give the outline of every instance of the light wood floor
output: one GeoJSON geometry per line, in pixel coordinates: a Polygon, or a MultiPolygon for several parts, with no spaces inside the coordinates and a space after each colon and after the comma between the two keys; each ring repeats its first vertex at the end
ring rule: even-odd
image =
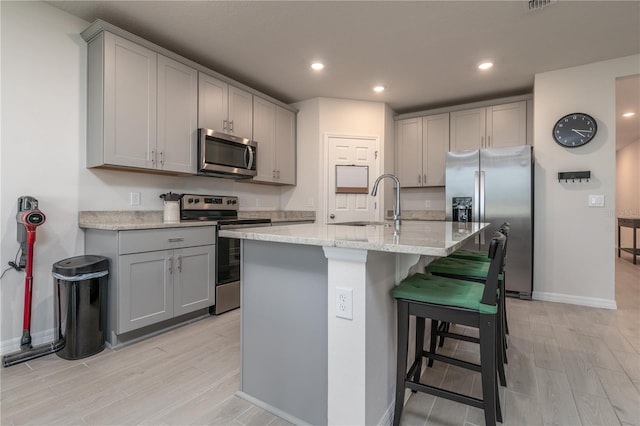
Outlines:
{"type": "MultiPolygon", "coordinates": [[[[67,361],[52,355],[3,369],[0,374],[0,424],[5,425],[18,424],[65,425],[77,424],[160,425],[206,424],[231,425],[288,425],[285,421],[235,396],[234,392],[239,389],[239,310],[216,317],[211,317],[116,351],[106,350],[95,356],[76,361],[67,361]]],[[[640,425],[640,267],[624,259],[617,261],[616,288],[617,311],[543,302],[507,299],[510,330],[507,374],[508,386],[500,391],[505,423],[509,425],[640,425]]],[[[484,425],[481,410],[419,393],[411,396],[404,410],[401,425],[484,425]]],[[[479,374],[436,362],[434,368],[425,370],[423,381],[481,397],[479,374]]],[[[478,345],[448,340],[444,350],[469,360],[478,360],[478,345]]]]}

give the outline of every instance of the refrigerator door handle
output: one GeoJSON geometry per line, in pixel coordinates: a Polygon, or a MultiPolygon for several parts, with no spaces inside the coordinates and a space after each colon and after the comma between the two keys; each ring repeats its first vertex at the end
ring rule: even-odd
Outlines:
{"type": "MultiPolygon", "coordinates": [[[[479,175],[479,218],[481,222],[485,222],[485,172],[480,170],[479,175]]],[[[483,231],[480,235],[480,244],[485,245],[485,232],[483,231]]]]}
{"type": "Polygon", "coordinates": [[[473,221],[477,222],[481,222],[480,207],[480,178],[479,171],[474,171],[474,192],[472,212],[473,214],[473,221]]]}

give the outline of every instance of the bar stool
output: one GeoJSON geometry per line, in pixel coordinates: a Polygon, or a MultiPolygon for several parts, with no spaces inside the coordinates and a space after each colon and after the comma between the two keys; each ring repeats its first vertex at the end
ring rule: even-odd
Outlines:
{"type": "Polygon", "coordinates": [[[398,332],[396,392],[394,418],[394,426],[399,425],[404,403],[404,392],[405,388],[426,393],[483,409],[485,414],[485,423],[489,426],[495,425],[497,421],[503,422],[498,395],[496,347],[497,343],[498,310],[499,298],[497,293],[498,277],[502,267],[506,237],[499,232],[492,237],[488,255],[492,259],[485,284],[436,276],[431,274],[415,274],[406,279],[391,291],[397,302],[398,314],[397,328],[398,332]],[[423,350],[425,323],[426,318],[436,321],[444,321],[479,328],[480,360],[479,365],[435,353],[433,340],[428,351],[423,350]],[[479,399],[444,389],[419,383],[423,358],[444,362],[481,373],[483,398],[479,399]],[[407,371],[409,316],[416,316],[416,330],[415,361],[407,371]]]}
{"type": "MultiPolygon", "coordinates": [[[[436,259],[427,266],[426,272],[436,275],[451,278],[460,279],[482,283],[486,281],[489,268],[489,263],[484,260],[469,260],[463,256],[478,257],[474,254],[480,252],[469,250],[462,253],[460,258],[456,258],[453,254],[444,258],[436,259]]],[[[498,355],[501,359],[498,369],[501,385],[506,386],[506,377],[503,363],[508,363],[506,350],[507,346],[506,334],[508,334],[508,328],[506,316],[505,283],[505,270],[508,238],[510,231],[509,223],[504,223],[498,232],[505,235],[504,257],[498,283],[499,293],[499,313],[498,334],[500,352],[498,355]]],[[[443,346],[445,337],[454,338],[478,343],[476,338],[449,332],[449,322],[437,324],[432,323],[431,340],[441,337],[439,346],[443,346]]],[[[490,260],[486,255],[480,255],[484,259],[490,260]]],[[[430,360],[429,367],[433,364],[430,360]]]]}
{"type": "MultiPolygon", "coordinates": [[[[499,229],[500,232],[507,236],[507,243],[505,243],[505,256],[503,268],[503,279],[501,285],[501,307],[503,318],[504,333],[508,335],[509,333],[505,299],[506,295],[506,277],[505,272],[507,260],[507,253],[508,239],[510,231],[510,223],[504,222],[499,229]]],[[[464,249],[460,249],[449,255],[448,257],[454,259],[464,259],[473,261],[490,262],[490,260],[486,255],[486,251],[480,250],[464,249]]],[[[505,341],[505,347],[507,346],[506,339],[505,341]]],[[[442,346],[442,338],[440,347],[442,346]]]]}

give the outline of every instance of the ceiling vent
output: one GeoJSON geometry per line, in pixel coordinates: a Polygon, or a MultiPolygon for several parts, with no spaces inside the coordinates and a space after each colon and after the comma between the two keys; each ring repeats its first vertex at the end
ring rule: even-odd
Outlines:
{"type": "Polygon", "coordinates": [[[528,6],[529,10],[539,10],[543,8],[551,5],[556,4],[557,0],[528,0],[528,6]]]}

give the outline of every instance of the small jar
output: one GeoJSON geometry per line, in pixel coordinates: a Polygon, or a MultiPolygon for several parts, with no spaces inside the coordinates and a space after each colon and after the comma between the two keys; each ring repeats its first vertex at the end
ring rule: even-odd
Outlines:
{"type": "Polygon", "coordinates": [[[163,217],[164,223],[179,223],[180,219],[179,208],[179,201],[164,201],[164,215],[163,217]]]}

